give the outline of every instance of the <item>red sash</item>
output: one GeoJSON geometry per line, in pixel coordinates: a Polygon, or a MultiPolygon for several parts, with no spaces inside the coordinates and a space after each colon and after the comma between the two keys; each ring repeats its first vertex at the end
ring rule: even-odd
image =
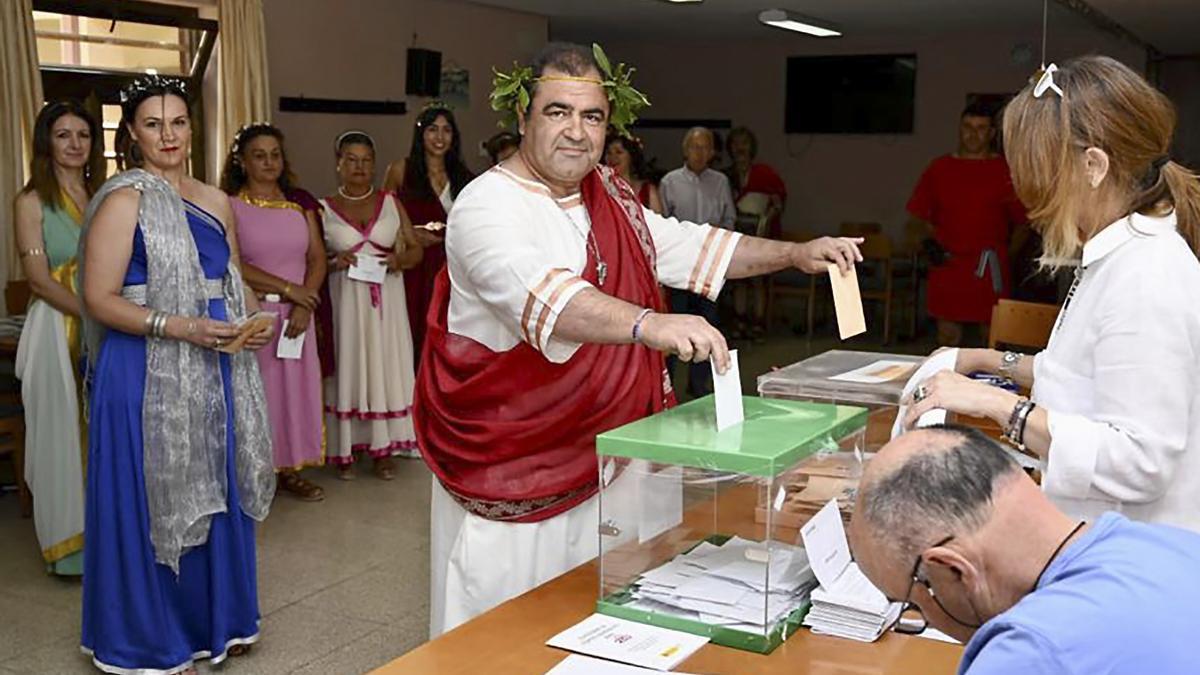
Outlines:
{"type": "MultiPolygon", "coordinates": [[[[443,267],[436,280],[427,321],[427,334],[416,384],[414,422],[423,457],[448,492],[470,512],[497,521],[534,522],[550,518],[590,498],[599,488],[594,436],[674,405],[661,353],[640,345],[584,344],[566,364],[553,364],[526,342],[499,354],[468,338],[448,332],[446,320],[449,296],[448,271],[443,267]]],[[[654,270],[654,248],[641,209],[630,187],[600,166],[586,177],[580,187],[602,259],[609,265],[603,292],[640,306],[663,310],[654,270]]],[[[590,252],[582,278],[597,286],[596,262],[590,252]]]]}

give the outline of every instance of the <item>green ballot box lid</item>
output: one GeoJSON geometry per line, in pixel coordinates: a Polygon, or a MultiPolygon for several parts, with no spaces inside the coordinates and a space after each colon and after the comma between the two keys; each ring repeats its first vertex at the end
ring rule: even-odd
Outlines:
{"type": "Polygon", "coordinates": [[[836,451],[839,440],[866,427],[868,415],[867,408],[800,401],[743,396],[745,421],[717,432],[714,397],[710,395],[597,435],[596,446],[598,455],[640,459],[654,462],[759,476],[773,477],[791,468],[808,456],[823,451],[836,451]]]}

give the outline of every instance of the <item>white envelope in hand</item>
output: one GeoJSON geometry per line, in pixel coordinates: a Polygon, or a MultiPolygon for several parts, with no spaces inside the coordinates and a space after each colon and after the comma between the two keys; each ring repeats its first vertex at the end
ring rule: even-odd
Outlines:
{"type": "MultiPolygon", "coordinates": [[[[917,385],[941,371],[946,370],[955,371],[959,350],[954,348],[936,353],[927,359],[910,378],[904,388],[901,399],[906,400],[912,395],[917,385]]],[[[922,415],[917,423],[916,427],[923,427],[946,423],[947,411],[943,409],[933,409],[922,415]]],[[[901,405],[897,412],[897,416],[892,429],[891,438],[895,438],[904,432],[903,422],[907,413],[908,405],[901,405]]]]}
{"type": "Polygon", "coordinates": [[[386,262],[383,258],[366,254],[357,254],[355,264],[348,269],[348,275],[350,279],[370,283],[383,283],[387,273],[386,262]]]}

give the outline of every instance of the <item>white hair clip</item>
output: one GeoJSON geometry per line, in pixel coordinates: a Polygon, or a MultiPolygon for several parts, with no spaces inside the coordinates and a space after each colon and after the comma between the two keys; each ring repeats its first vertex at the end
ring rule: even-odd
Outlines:
{"type": "Polygon", "coordinates": [[[1043,96],[1047,90],[1054,91],[1060,98],[1063,98],[1063,90],[1053,81],[1053,73],[1058,70],[1057,65],[1052,63],[1043,69],[1039,78],[1033,89],[1033,97],[1038,98],[1043,96]]]}

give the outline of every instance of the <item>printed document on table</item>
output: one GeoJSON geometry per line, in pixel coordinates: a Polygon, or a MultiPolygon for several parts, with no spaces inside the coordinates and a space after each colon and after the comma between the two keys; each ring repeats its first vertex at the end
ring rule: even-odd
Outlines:
{"type": "Polygon", "coordinates": [[[593,614],[579,623],[549,639],[547,645],[574,652],[662,671],[671,670],[710,640],[704,637],[598,614],[593,614]]]}
{"type": "Polygon", "coordinates": [[[276,358],[295,360],[301,358],[305,339],[307,332],[303,332],[294,338],[290,338],[286,336],[289,324],[289,320],[285,320],[282,325],[279,336],[276,354],[276,358]]]}
{"type": "MultiPolygon", "coordinates": [[[[659,671],[614,662],[576,654],[571,654],[549,671],[545,675],[646,675],[659,671]]],[[[689,675],[683,672],[676,675],[689,675]]]]}
{"type": "Polygon", "coordinates": [[[348,268],[348,278],[355,280],[370,283],[383,283],[387,274],[386,262],[383,258],[366,254],[358,254],[354,265],[348,268]]]}

